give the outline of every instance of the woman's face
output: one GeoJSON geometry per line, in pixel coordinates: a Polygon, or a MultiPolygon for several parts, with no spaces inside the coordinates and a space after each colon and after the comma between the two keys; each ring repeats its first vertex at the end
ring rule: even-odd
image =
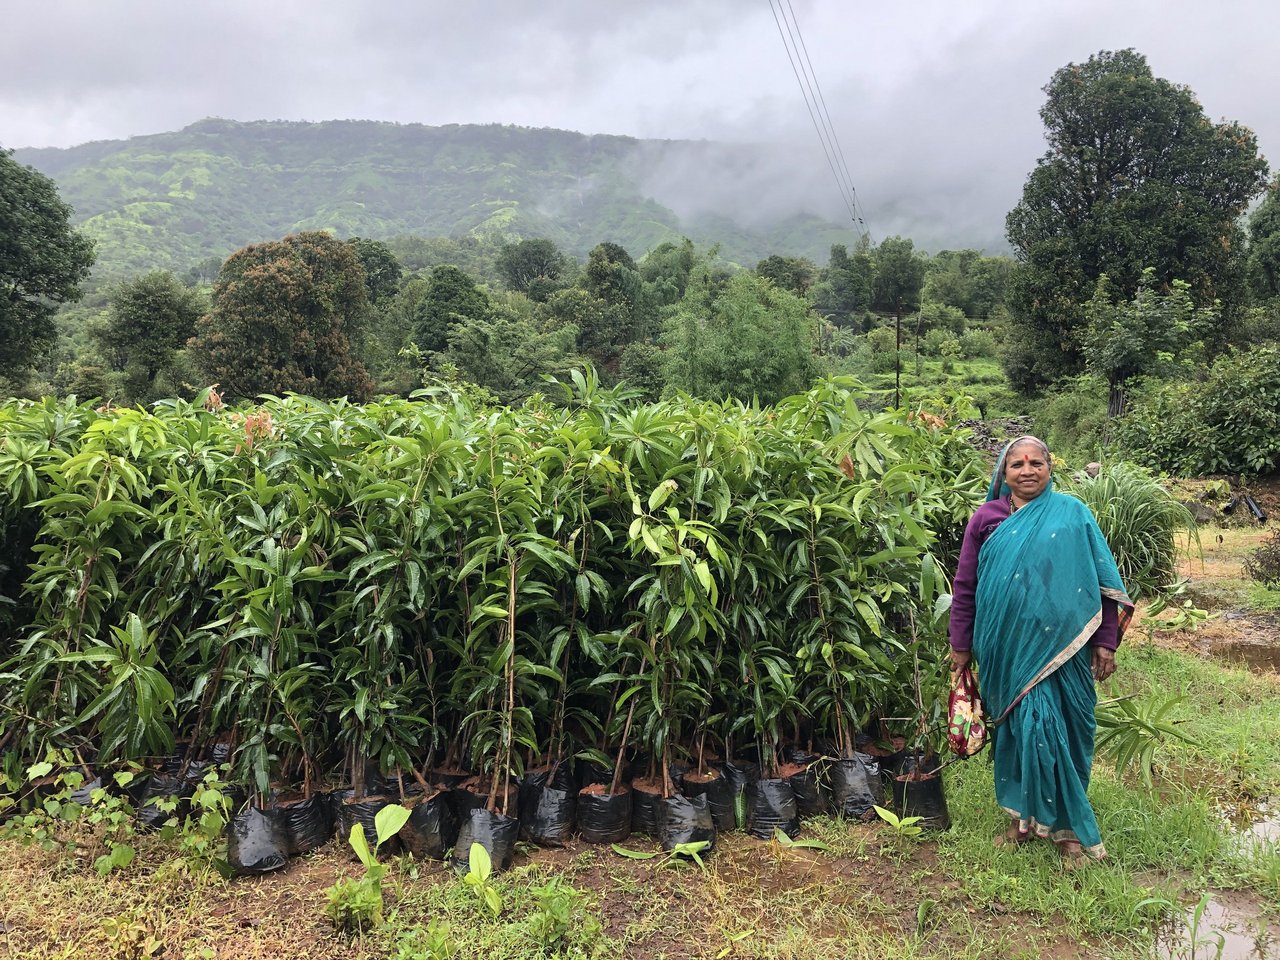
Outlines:
{"type": "Polygon", "coordinates": [[[1045,455],[1036,444],[1024,443],[1010,450],[1005,458],[1005,482],[1016,499],[1022,502],[1027,502],[1036,498],[1045,490],[1048,484],[1051,470],[1050,465],[1045,455]]]}

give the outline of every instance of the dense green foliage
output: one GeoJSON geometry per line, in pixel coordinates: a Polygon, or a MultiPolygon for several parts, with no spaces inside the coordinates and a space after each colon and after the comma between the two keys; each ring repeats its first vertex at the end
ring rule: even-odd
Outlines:
{"type": "Polygon", "coordinates": [[[1099,279],[1093,298],[1084,306],[1087,324],[1081,337],[1088,372],[1106,381],[1109,389],[1109,415],[1117,416],[1124,412],[1124,385],[1139,377],[1170,373],[1177,357],[1187,364],[1203,347],[1203,340],[1212,335],[1222,313],[1217,305],[1196,309],[1187,283],[1175,279],[1166,295],[1155,289],[1154,269],[1144,271],[1135,295],[1130,301],[1114,302],[1109,277],[1105,274],[1099,279]]]}
{"type": "Polygon", "coordinates": [[[1268,163],[1259,155],[1255,135],[1237,123],[1211,123],[1190,90],[1153,75],[1145,58],[1132,50],[1099,53],[1082,64],[1069,64],[1056,72],[1045,90],[1047,99],[1041,111],[1050,148],[1029,176],[1020,202],[1007,218],[1008,238],[1021,265],[1013,280],[1011,308],[1020,323],[1010,329],[1017,337],[1006,368],[1016,387],[1029,392],[1082,369],[1079,333],[1085,322],[1083,307],[1099,277],[1106,272],[1120,300],[1133,298],[1145,269],[1152,269],[1158,287],[1184,280],[1198,305],[1236,301],[1243,288],[1243,234],[1236,222],[1264,184],[1268,163]]]}
{"type": "Polygon", "coordinates": [[[54,182],[32,168],[19,165],[8,151],[0,149],[0,378],[21,382],[37,359],[52,346],[56,334],[52,318],[58,304],[79,300],[79,286],[94,262],[93,245],[87,237],[69,227],[72,209],[60,199],[54,182]]]}
{"type": "Polygon", "coordinates": [[[165,271],[154,271],[118,285],[109,293],[109,307],[104,321],[89,331],[111,369],[120,372],[120,378],[104,392],[108,400],[125,398],[148,402],[175,395],[185,388],[182,351],[195,332],[196,323],[209,307],[203,291],[185,286],[172,274],[165,271]]]}
{"type": "Polygon", "coordinates": [[[17,560],[0,581],[4,661],[0,674],[0,732],[9,748],[39,754],[47,744],[100,748],[101,761],[153,755],[177,736],[233,735],[236,771],[262,791],[280,777],[337,776],[343,760],[358,789],[367,756],[388,772],[470,755],[498,802],[522,758],[636,742],[657,758],[691,752],[697,743],[758,741],[773,756],[781,732],[826,738],[847,755],[859,730],[876,715],[899,716],[911,701],[913,651],[933,671],[941,670],[934,601],[984,477],[962,434],[896,413],[864,414],[855,385],[827,381],[768,410],[689,399],[638,405],[578,374],[557,407],[538,399],[512,411],[485,407],[454,391],[360,406],[292,397],[240,415],[181,402],[101,412],[66,401],[11,402],[0,408],[0,554],[17,560]],[[745,700],[758,685],[770,691],[766,717],[745,700]]]}
{"type": "Polygon", "coordinates": [[[1117,422],[1117,443],[1127,454],[1140,463],[1179,475],[1192,476],[1220,473],[1255,475],[1280,468],[1280,346],[1271,344],[1246,352],[1232,352],[1213,362],[1204,380],[1148,383],[1131,402],[1127,414],[1117,422]]]}
{"type": "Polygon", "coordinates": [[[242,246],[300,231],[323,229],[382,240],[403,236],[501,238],[544,237],[579,258],[604,237],[641,252],[686,234],[700,243],[719,242],[730,259],[749,263],[778,250],[816,256],[849,235],[846,228],[802,213],[761,229],[735,224],[736,209],[685,222],[655,195],[654,178],[666,169],[713,170],[730,154],[740,162],[753,159],[752,148],[683,141],[655,141],[496,125],[430,126],[359,121],[242,123],[208,118],[176,132],[85,144],[71,149],[22,149],[20,159],[56,179],[88,236],[100,244],[100,273],[111,278],[158,268],[182,272],[210,257],[224,257],[242,246]]]}
{"type": "Polygon", "coordinates": [[[362,364],[354,357],[352,341],[361,335],[367,307],[365,277],[354,249],[325,233],[310,232],[244,248],[224,262],[213,290],[213,309],[199,321],[190,349],[193,363],[229,397],[244,398],[295,391],[324,397],[345,396],[361,399],[372,394],[372,385],[362,364]]]}
{"type": "Polygon", "coordinates": [[[666,348],[663,360],[667,383],[692,394],[719,399],[729,397],[754,398],[767,405],[806,388],[816,373],[813,351],[815,323],[806,303],[795,295],[749,273],[739,273],[722,286],[693,282],[665,326],[663,343],[666,348]]]}
{"type": "Polygon", "coordinates": [[[1066,491],[1076,496],[1089,506],[1116,558],[1124,585],[1134,599],[1151,599],[1173,585],[1176,580],[1179,538],[1195,531],[1195,524],[1190,512],[1146,472],[1125,462],[1107,465],[1096,477],[1058,473],[1058,481],[1066,491]]]}

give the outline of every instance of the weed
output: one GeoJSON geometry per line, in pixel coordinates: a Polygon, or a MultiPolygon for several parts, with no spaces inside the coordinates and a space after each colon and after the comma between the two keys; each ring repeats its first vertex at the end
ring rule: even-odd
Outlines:
{"type": "Polygon", "coordinates": [[[387,868],[377,861],[377,852],[382,840],[395,835],[408,820],[411,812],[403,806],[389,805],[378,812],[375,818],[376,844],[371,852],[366,839],[362,824],[357,823],[352,828],[349,839],[350,845],[365,868],[364,876],[339,880],[327,892],[326,913],[339,931],[359,933],[382,924],[384,906],[382,884],[387,868]]]}
{"type": "Polygon", "coordinates": [[[701,855],[711,849],[711,842],[703,840],[676,844],[669,852],[653,851],[649,852],[632,850],[616,844],[610,844],[613,851],[621,856],[635,860],[647,860],[661,858],[654,866],[659,868],[684,862],[682,858],[687,857],[697,864],[704,874],[709,870],[701,855]]]}
{"type": "Polygon", "coordinates": [[[537,908],[524,923],[529,936],[542,950],[544,954],[561,956],[567,948],[590,945],[601,932],[601,923],[584,909],[581,893],[556,876],[545,884],[533,887],[531,892],[537,903],[537,908]]]}
{"type": "Polygon", "coordinates": [[[917,838],[921,836],[923,828],[918,825],[924,818],[920,816],[914,816],[900,817],[886,808],[876,805],[874,809],[878,817],[888,825],[897,839],[917,838]]]}
{"type": "Polygon", "coordinates": [[[470,848],[468,857],[469,869],[462,880],[475,891],[476,895],[495,918],[502,912],[502,898],[490,882],[492,871],[492,864],[489,852],[479,842],[473,842],[470,848]]]}
{"type": "Polygon", "coordinates": [[[1176,726],[1178,722],[1167,719],[1169,714],[1186,699],[1184,695],[1176,695],[1160,701],[1142,704],[1129,697],[1114,698],[1099,705],[1097,711],[1098,740],[1097,751],[1113,760],[1117,774],[1122,775],[1136,764],[1143,783],[1149,791],[1153,789],[1152,775],[1155,750],[1167,738],[1175,738],[1194,745],[1195,741],[1176,726]]]}
{"type": "Polygon", "coordinates": [[[449,925],[433,918],[426,927],[416,926],[399,934],[395,946],[395,953],[391,954],[390,960],[453,960],[458,955],[459,947],[453,936],[449,925]]]}

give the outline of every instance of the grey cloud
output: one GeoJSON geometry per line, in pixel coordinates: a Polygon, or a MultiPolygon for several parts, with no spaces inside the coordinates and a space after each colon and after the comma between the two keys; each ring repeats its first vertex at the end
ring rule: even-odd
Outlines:
{"type": "MultiPolygon", "coordinates": [[[[0,43],[0,143],[6,146],[60,145],[174,129],[209,115],[245,120],[359,118],[429,123],[503,122],[664,139],[711,140],[759,145],[750,162],[721,153],[717,162],[684,168],[667,161],[654,172],[650,189],[683,210],[695,210],[714,201],[759,218],[799,207],[840,221],[846,218],[767,5],[755,0],[653,0],[641,5],[579,0],[349,4],[326,0],[208,0],[179,4],[142,0],[51,0],[10,11],[0,43]]],[[[1147,55],[1156,73],[1195,89],[1210,117],[1239,120],[1257,131],[1263,150],[1280,149],[1280,121],[1270,101],[1272,50],[1280,10],[1264,0],[1106,2],[1102,0],[1045,0],[1032,4],[995,0],[872,5],[841,0],[791,0],[874,237],[904,232],[923,246],[1002,246],[1003,220],[1044,145],[1039,118],[1040,91],[1055,69],[1101,50],[1132,46],[1147,55]]]]}

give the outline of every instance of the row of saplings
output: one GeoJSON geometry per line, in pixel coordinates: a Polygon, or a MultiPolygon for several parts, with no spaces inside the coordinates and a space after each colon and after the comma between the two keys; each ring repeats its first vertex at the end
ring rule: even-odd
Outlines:
{"type": "Polygon", "coordinates": [[[666,777],[652,775],[656,766],[642,755],[609,766],[572,756],[552,765],[528,770],[507,793],[502,813],[493,808],[497,787],[465,772],[437,770],[415,775],[411,782],[370,777],[363,798],[348,789],[278,797],[267,805],[245,805],[228,824],[228,859],[233,871],[243,876],[284,868],[289,858],[318,849],[334,836],[347,837],[358,823],[386,854],[402,852],[421,859],[451,860],[454,867],[465,871],[473,842],[485,847],[496,870],[510,867],[518,839],[545,847],[562,847],[576,834],[588,843],[618,843],[637,833],[655,839],[669,852],[689,843],[713,847],[718,833],[742,829],[755,838],[770,839],[780,830],[794,840],[803,817],[830,814],[849,819],[872,819],[875,806],[886,805],[886,785],[891,785],[892,804],[901,816],[920,816],[924,827],[946,829],[950,822],[935,757],[925,758],[869,742],[869,751],[844,760],[789,747],[775,777],[761,777],[761,763],[744,755],[730,761],[705,760],[694,767],[671,766],[666,777]],[[395,802],[411,811],[403,827],[392,837],[377,836],[377,812],[395,802]]]}

